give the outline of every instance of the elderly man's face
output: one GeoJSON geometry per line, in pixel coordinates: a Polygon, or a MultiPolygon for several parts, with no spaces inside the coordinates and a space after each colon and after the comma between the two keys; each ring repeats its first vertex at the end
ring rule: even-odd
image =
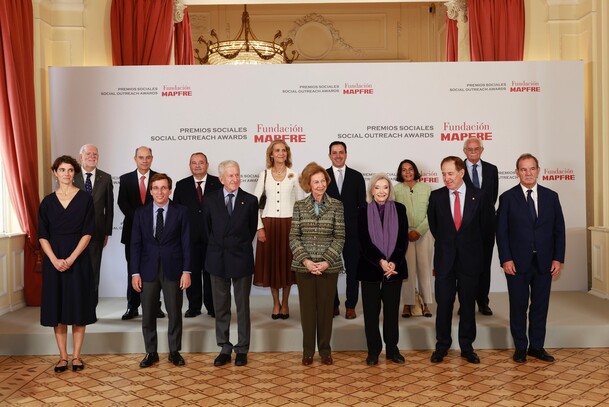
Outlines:
{"type": "Polygon", "coordinates": [[[144,174],[150,170],[151,165],[153,158],[151,151],[147,148],[143,147],[138,149],[134,158],[138,171],[142,174],[144,174]]]}
{"type": "Polygon", "coordinates": [[[469,162],[476,164],[480,160],[482,152],[485,150],[480,144],[480,142],[476,139],[469,140],[464,148],[464,152],[469,162]]]}
{"type": "Polygon", "coordinates": [[[85,171],[90,171],[96,168],[98,161],[98,150],[95,146],[87,145],[84,149],[80,156],[81,160],[81,164],[85,171]]]}

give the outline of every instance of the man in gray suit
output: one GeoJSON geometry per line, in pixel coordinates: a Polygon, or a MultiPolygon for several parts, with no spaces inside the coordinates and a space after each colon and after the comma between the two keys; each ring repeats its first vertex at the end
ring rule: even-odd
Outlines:
{"type": "Polygon", "coordinates": [[[93,200],[95,217],[95,231],[88,246],[93,269],[94,293],[95,304],[97,305],[102,255],[102,252],[108,240],[108,236],[112,235],[114,202],[113,188],[113,184],[111,175],[97,168],[99,156],[97,147],[90,144],[84,144],[80,150],[80,159],[82,170],[81,174],[74,177],[74,185],[90,194],[93,200]]]}
{"type": "Polygon", "coordinates": [[[205,263],[205,268],[210,274],[215,314],[216,338],[221,350],[214,362],[214,366],[221,366],[230,362],[232,351],[236,353],[235,366],[243,366],[247,365],[247,354],[249,350],[251,325],[249,300],[254,270],[254,258],[252,242],[257,233],[258,211],[258,202],[256,197],[240,189],[240,171],[238,162],[228,160],[220,163],[218,169],[219,178],[223,188],[203,197],[204,229],[208,242],[205,263]],[[231,283],[233,287],[237,311],[238,333],[238,342],[233,346],[229,339],[231,314],[231,283]]]}

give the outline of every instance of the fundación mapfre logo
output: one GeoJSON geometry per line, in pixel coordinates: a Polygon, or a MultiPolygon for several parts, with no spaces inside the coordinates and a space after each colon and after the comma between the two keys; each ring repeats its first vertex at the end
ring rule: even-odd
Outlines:
{"type": "Polygon", "coordinates": [[[514,93],[541,93],[541,87],[538,81],[528,81],[512,81],[509,86],[509,92],[514,93]]]}
{"type": "Polygon", "coordinates": [[[444,121],[441,126],[440,139],[442,141],[457,141],[461,142],[470,138],[476,138],[485,141],[489,141],[493,140],[493,131],[490,124],[484,122],[474,121],[462,121],[460,122],[444,121]]]}
{"type": "Polygon", "coordinates": [[[349,83],[345,82],[342,92],[345,95],[370,95],[374,94],[374,87],[371,83],[365,82],[355,82],[349,83]]]}
{"type": "Polygon", "coordinates": [[[188,85],[162,85],[161,90],[161,97],[189,97],[193,96],[191,87],[188,85]]]}
{"type": "Polygon", "coordinates": [[[555,167],[557,168],[548,168],[542,170],[541,179],[543,181],[575,181],[575,171],[571,168],[561,168],[555,167]]]}
{"type": "Polygon", "coordinates": [[[307,135],[304,130],[304,127],[298,124],[293,124],[291,123],[287,124],[273,123],[269,124],[263,123],[257,123],[255,127],[255,133],[253,136],[254,143],[269,143],[279,139],[290,143],[306,143],[307,139],[307,135]]]}

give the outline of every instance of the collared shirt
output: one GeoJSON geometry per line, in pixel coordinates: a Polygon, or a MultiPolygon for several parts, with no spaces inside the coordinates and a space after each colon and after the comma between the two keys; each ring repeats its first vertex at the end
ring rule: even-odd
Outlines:
{"type": "Polygon", "coordinates": [[[145,174],[141,174],[137,169],[136,171],[137,175],[138,185],[139,185],[141,177],[143,176],[145,177],[144,182],[145,185],[147,190],[148,190],[149,181],[150,177],[150,170],[148,170],[145,174]]]}
{"type": "Polygon", "coordinates": [[[96,168],[90,171],[86,171],[83,166],[82,168],[81,166],[81,172],[83,177],[83,181],[86,185],[87,176],[87,172],[92,174],[90,179],[92,188],[94,187],[95,181],[96,172],[96,168]]]}
{"type": "Polygon", "coordinates": [[[228,192],[224,187],[223,190],[225,206],[228,204],[228,195],[229,193],[234,195],[232,201],[233,210],[234,210],[236,198],[237,197],[238,189],[237,189],[233,192],[228,192]]]}
{"type": "MultiPolygon", "coordinates": [[[[459,192],[461,217],[463,217],[464,211],[465,200],[466,190],[466,185],[464,181],[462,184],[457,190],[459,192]]],[[[452,216],[453,214],[453,220],[454,218],[454,209],[455,197],[454,190],[449,190],[450,205],[451,211],[452,216]]]]}
{"type": "MultiPolygon", "coordinates": [[[[483,161],[479,160],[476,164],[477,166],[476,170],[478,174],[479,183],[481,188],[483,183],[482,172],[482,162],[483,161]]],[[[475,165],[468,160],[465,160],[465,162],[470,179],[473,183],[473,165],[475,165]]]]}
{"type": "Polygon", "coordinates": [[[525,202],[527,199],[527,195],[528,195],[527,191],[530,189],[532,190],[531,197],[533,200],[535,207],[535,208],[537,215],[539,215],[538,204],[537,186],[537,182],[533,187],[529,188],[521,184],[520,185],[522,189],[525,198],[525,202]]]}
{"type": "Polygon", "coordinates": [[[197,187],[197,183],[200,182],[201,182],[201,187],[204,191],[206,181],[207,179],[207,175],[209,174],[206,174],[203,178],[198,180],[193,175],[193,182],[194,180],[195,187],[197,187]]]}
{"type": "Polygon", "coordinates": [[[165,224],[166,223],[168,207],[169,207],[169,201],[163,206],[158,206],[153,200],[153,237],[156,232],[156,220],[159,207],[163,209],[163,224],[165,224]]]}
{"type": "Polygon", "coordinates": [[[340,170],[342,171],[343,181],[343,183],[346,176],[346,170],[347,166],[346,165],[341,168],[340,168],[333,166],[332,167],[332,168],[336,182],[339,178],[339,174],[338,170],[340,170]]]}

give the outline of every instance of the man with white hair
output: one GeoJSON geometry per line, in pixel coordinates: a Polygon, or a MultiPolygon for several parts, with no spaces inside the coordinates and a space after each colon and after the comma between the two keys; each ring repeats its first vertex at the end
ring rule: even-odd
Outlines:
{"type": "Polygon", "coordinates": [[[99,156],[98,149],[95,145],[85,144],[80,148],[80,162],[82,169],[81,174],[74,177],[74,185],[92,196],[94,206],[95,224],[95,231],[88,246],[93,270],[94,294],[94,299],[96,306],[98,301],[98,291],[100,279],[102,252],[108,241],[108,236],[112,235],[114,202],[113,184],[111,175],[97,168],[99,156]]]}

